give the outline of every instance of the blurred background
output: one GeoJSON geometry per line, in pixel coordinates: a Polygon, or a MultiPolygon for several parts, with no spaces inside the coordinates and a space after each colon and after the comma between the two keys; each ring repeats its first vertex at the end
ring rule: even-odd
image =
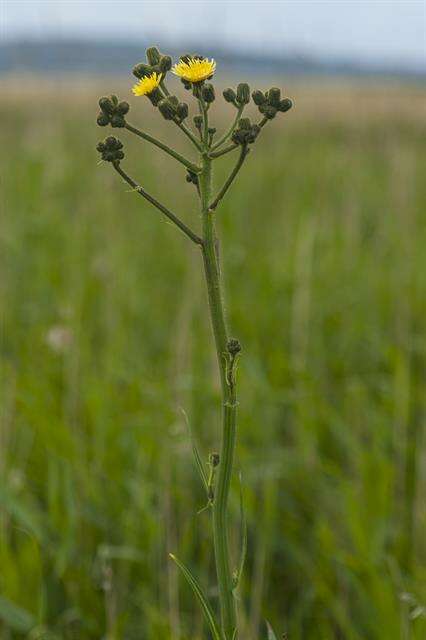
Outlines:
{"type": "MultiPolygon", "coordinates": [[[[3,0],[0,9],[1,246],[0,585],[0,635],[1,639],[100,640],[205,640],[207,632],[191,594],[166,556],[170,550],[191,566],[216,603],[209,513],[196,514],[204,504],[190,448],[186,418],[190,421],[204,455],[218,448],[219,390],[199,252],[97,159],[96,142],[112,131],[96,127],[97,98],[114,92],[132,104],[127,121],[166,140],[189,156],[190,146],[144,99],[131,96],[132,66],[144,60],[145,47],[155,44],[174,56],[191,50],[217,59],[217,99],[211,111],[220,132],[235,114],[219,90],[246,80],[253,90],[279,86],[295,101],[294,109],[268,124],[218,214],[230,326],[245,348],[239,367],[240,398],[238,468],[242,473],[248,525],[249,554],[239,598],[245,640],[266,639],[265,618],[290,640],[424,640],[426,636],[426,451],[424,433],[426,413],[426,6],[423,1],[141,2],[3,0]]],[[[125,143],[127,171],[196,228],[199,222],[194,191],[179,166],[126,131],[114,130],[125,143]]],[[[231,502],[234,558],[238,558],[240,534],[239,489],[236,477],[231,502]]],[[[228,155],[216,162],[216,182],[220,186],[234,162],[228,155]]],[[[177,80],[172,89],[187,97],[177,80]]],[[[248,115],[259,117],[253,104],[248,115]]]]}

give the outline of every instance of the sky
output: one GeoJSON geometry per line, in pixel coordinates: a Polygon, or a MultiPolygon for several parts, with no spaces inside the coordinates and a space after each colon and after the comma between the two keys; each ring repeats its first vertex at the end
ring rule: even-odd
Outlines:
{"type": "Polygon", "coordinates": [[[151,36],[161,47],[161,41],[178,45],[186,41],[197,40],[237,47],[244,50],[306,54],[341,60],[354,60],[367,63],[394,63],[426,68],[426,0],[176,0],[172,1],[118,0],[0,0],[0,33],[3,41],[21,38],[41,39],[78,37],[91,39],[110,38],[145,42],[151,36]]]}

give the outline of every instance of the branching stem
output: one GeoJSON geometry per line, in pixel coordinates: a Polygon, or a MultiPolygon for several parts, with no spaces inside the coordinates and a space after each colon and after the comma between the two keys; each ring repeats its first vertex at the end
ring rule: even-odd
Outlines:
{"type": "Polygon", "coordinates": [[[244,109],[246,105],[242,105],[238,108],[236,116],[233,122],[230,127],[226,132],[212,147],[212,151],[220,147],[223,143],[227,141],[234,131],[240,119],[244,109]]]}
{"type": "Polygon", "coordinates": [[[156,146],[161,149],[181,163],[190,170],[194,173],[200,173],[200,167],[193,163],[188,160],[180,154],[172,149],[167,145],[158,140],[152,136],[138,129],[127,123],[126,122],[125,128],[136,135],[156,146]]]}
{"type": "Polygon", "coordinates": [[[210,204],[209,209],[210,211],[214,211],[228,190],[235,178],[243,164],[245,159],[249,152],[247,145],[242,145],[240,155],[236,164],[234,168],[228,178],[212,203],[210,204]]]}
{"type": "Polygon", "coordinates": [[[130,186],[140,195],[157,208],[170,220],[188,237],[196,244],[203,245],[203,240],[195,233],[182,221],[161,203],[158,201],[148,193],[129,176],[125,172],[121,167],[119,163],[115,162],[113,164],[115,169],[130,186]]]}
{"type": "Polygon", "coordinates": [[[209,155],[210,158],[213,159],[217,158],[230,152],[238,148],[238,144],[233,143],[225,147],[221,150],[215,152],[211,152],[209,155]]]}

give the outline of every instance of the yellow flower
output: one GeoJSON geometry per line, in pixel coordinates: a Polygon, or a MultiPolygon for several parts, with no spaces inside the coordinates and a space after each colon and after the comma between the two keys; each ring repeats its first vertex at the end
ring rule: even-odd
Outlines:
{"type": "Polygon", "coordinates": [[[214,60],[191,58],[187,58],[182,60],[172,68],[174,74],[189,82],[195,83],[200,82],[210,77],[215,73],[216,63],[214,60]]]}
{"type": "Polygon", "coordinates": [[[139,82],[132,87],[132,91],[135,96],[140,96],[147,95],[151,93],[158,87],[162,79],[162,74],[158,74],[154,71],[151,75],[145,76],[139,80],[139,82]]]}

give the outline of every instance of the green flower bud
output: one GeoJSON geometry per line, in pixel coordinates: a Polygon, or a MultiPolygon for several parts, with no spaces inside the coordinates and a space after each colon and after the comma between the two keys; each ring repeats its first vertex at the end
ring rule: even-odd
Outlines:
{"type": "Polygon", "coordinates": [[[257,106],[261,106],[262,105],[266,102],[266,98],[264,94],[259,90],[255,90],[254,92],[253,90],[252,97],[254,102],[257,106]]]}
{"type": "Polygon", "coordinates": [[[97,124],[100,126],[106,126],[109,124],[110,120],[109,116],[102,111],[99,114],[97,117],[97,124]]]}
{"type": "Polygon", "coordinates": [[[192,88],[192,83],[188,81],[183,78],[181,78],[181,81],[184,86],[185,90],[191,90],[192,88]]]}
{"type": "Polygon", "coordinates": [[[114,105],[109,97],[101,97],[99,100],[99,105],[102,111],[107,114],[112,114],[114,111],[114,105]]]}
{"type": "Polygon", "coordinates": [[[273,87],[267,93],[267,98],[269,105],[270,105],[277,108],[279,105],[281,97],[281,92],[279,88],[273,87]]]}
{"type": "Polygon", "coordinates": [[[208,128],[208,132],[210,135],[214,135],[216,133],[217,129],[214,127],[210,127],[208,128]]]}
{"type": "Polygon", "coordinates": [[[161,92],[157,87],[150,93],[146,95],[154,106],[157,106],[162,99],[163,101],[163,96],[161,92]]]}
{"type": "Polygon", "coordinates": [[[152,66],[148,65],[144,63],[138,63],[133,69],[133,75],[135,75],[138,79],[142,79],[144,77],[148,75],[151,75],[153,71],[152,66]]]}
{"type": "Polygon", "coordinates": [[[198,54],[194,54],[187,53],[183,54],[182,54],[179,59],[184,62],[186,63],[190,61],[189,60],[193,59],[196,60],[202,60],[205,58],[204,57],[198,54]]]}
{"type": "Polygon", "coordinates": [[[277,112],[277,108],[273,106],[269,105],[262,105],[259,110],[262,112],[267,119],[273,119],[275,116],[277,112]]]}
{"type": "Polygon", "coordinates": [[[194,126],[199,130],[201,130],[203,122],[203,119],[201,115],[197,115],[193,117],[194,126]]]}
{"type": "Polygon", "coordinates": [[[250,101],[250,88],[248,84],[246,83],[240,83],[237,88],[237,99],[240,105],[245,105],[249,103],[250,101]]]}
{"type": "Polygon", "coordinates": [[[116,109],[117,113],[123,116],[128,113],[128,112],[130,108],[129,104],[126,102],[124,101],[119,103],[116,109]]]}
{"type": "Polygon", "coordinates": [[[204,84],[201,90],[201,94],[204,101],[208,103],[212,103],[215,99],[215,91],[213,86],[211,83],[207,83],[205,84],[204,84]]]}
{"type": "Polygon", "coordinates": [[[182,121],[188,117],[189,109],[188,110],[188,105],[185,103],[179,103],[176,108],[176,113],[180,121],[182,121]]]}
{"type": "Polygon", "coordinates": [[[228,352],[233,356],[237,355],[241,350],[242,348],[240,343],[239,340],[235,339],[229,339],[227,345],[228,352]]]}
{"type": "Polygon", "coordinates": [[[146,55],[148,62],[151,66],[154,66],[159,64],[161,59],[161,55],[160,52],[157,47],[151,47],[146,50],[146,55]]]}
{"type": "MultiPolygon", "coordinates": [[[[242,145],[246,145],[254,142],[261,130],[260,126],[254,124],[252,125],[249,118],[242,118],[239,123],[238,128],[233,132],[232,137],[232,141],[236,144],[242,145]]],[[[231,347],[232,349],[237,346],[231,347]]]]}
{"type": "Polygon", "coordinates": [[[112,95],[111,94],[110,99],[114,107],[115,108],[118,104],[118,97],[116,95],[112,95]]]}
{"type": "Polygon", "coordinates": [[[251,127],[251,122],[249,118],[241,118],[239,122],[239,128],[245,130],[249,130],[251,127]]]}
{"type": "Polygon", "coordinates": [[[169,71],[171,69],[172,65],[172,59],[169,55],[164,55],[163,57],[162,55],[158,66],[161,73],[165,73],[169,71]]]}
{"type": "Polygon", "coordinates": [[[125,126],[125,120],[123,116],[117,113],[111,117],[111,126],[115,128],[121,128],[125,126]]]}
{"type": "Polygon", "coordinates": [[[158,104],[158,108],[161,113],[166,120],[171,120],[175,117],[176,113],[176,108],[172,102],[169,98],[166,98],[161,100],[158,104]]]}
{"type": "Polygon", "coordinates": [[[101,154],[101,156],[104,161],[113,162],[119,163],[120,160],[124,158],[124,152],[122,151],[123,145],[120,140],[112,136],[108,136],[103,142],[99,142],[96,148],[101,154]]]}
{"type": "Polygon", "coordinates": [[[236,104],[236,99],[237,97],[235,92],[232,88],[228,88],[223,91],[223,96],[226,102],[236,104]]]}
{"type": "Polygon", "coordinates": [[[293,104],[292,100],[288,98],[285,98],[281,100],[279,104],[278,109],[281,112],[285,112],[292,108],[293,104]]]}
{"type": "Polygon", "coordinates": [[[219,453],[215,452],[213,452],[209,454],[209,462],[212,467],[216,467],[219,465],[220,461],[220,457],[219,453]]]}
{"type": "Polygon", "coordinates": [[[251,129],[248,135],[247,136],[247,140],[249,143],[253,143],[255,141],[261,130],[260,126],[256,124],[252,125],[251,129]]]}

